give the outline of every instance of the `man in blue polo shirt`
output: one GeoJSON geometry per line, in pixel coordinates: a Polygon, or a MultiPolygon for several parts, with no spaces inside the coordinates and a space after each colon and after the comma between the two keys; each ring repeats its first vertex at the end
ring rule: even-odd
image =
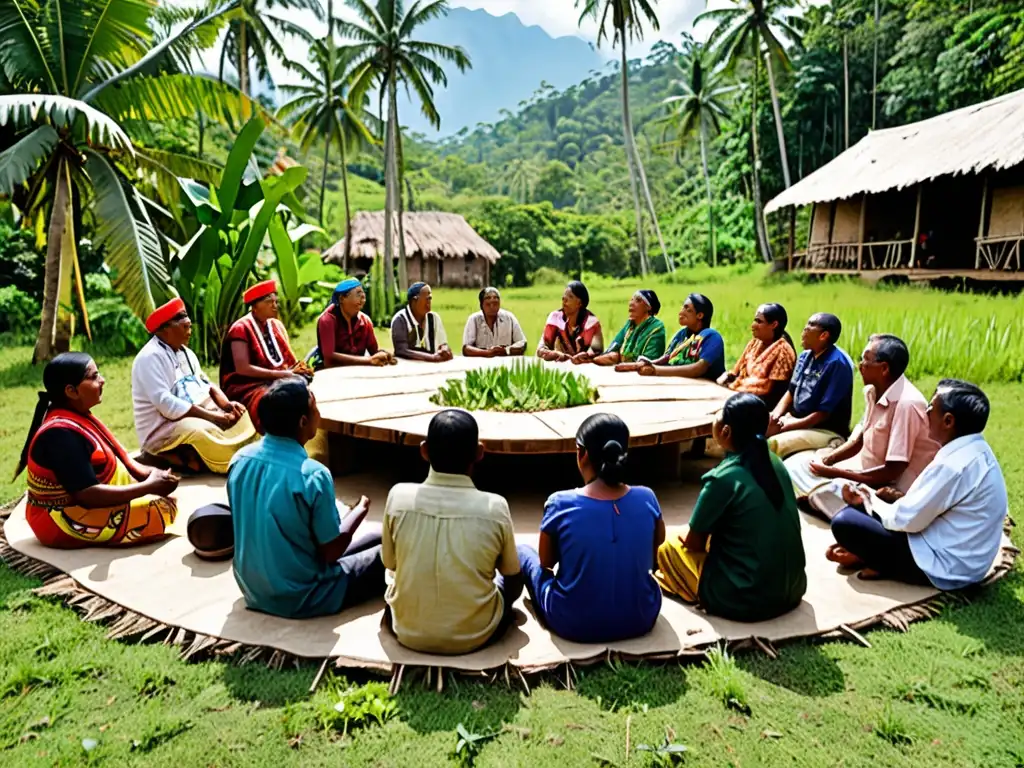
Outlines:
{"type": "Polygon", "coordinates": [[[841,333],[841,322],[834,314],[818,313],[809,319],[801,334],[803,351],[797,361],[788,390],[773,411],[768,430],[769,446],[778,455],[783,458],[799,451],[822,449],[834,443],[839,444],[850,434],[854,366],[847,353],[836,345],[841,333]]]}
{"type": "Polygon", "coordinates": [[[277,380],[259,401],[259,417],[266,431],[264,439],[239,451],[231,461],[227,484],[235,541],[233,571],[248,608],[287,618],[303,618],[332,614],[385,593],[385,571],[381,558],[381,525],[364,523],[370,501],[364,496],[352,511],[337,505],[332,475],[325,466],[309,458],[303,446],[315,435],[321,418],[314,397],[302,377],[277,380]]]}

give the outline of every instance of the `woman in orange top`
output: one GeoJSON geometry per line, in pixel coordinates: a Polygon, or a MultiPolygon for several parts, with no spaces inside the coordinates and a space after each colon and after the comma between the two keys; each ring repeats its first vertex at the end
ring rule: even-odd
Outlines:
{"type": "Polygon", "coordinates": [[[734,391],[754,394],[761,398],[771,410],[785,393],[794,369],[796,357],[792,341],[786,331],[788,317],[784,307],[776,302],[758,306],[751,328],[753,338],[748,343],[733,369],[719,377],[718,383],[734,391]]]}
{"type": "Polygon", "coordinates": [[[28,468],[27,523],[44,546],[67,549],[91,546],[114,546],[146,543],[162,539],[176,515],[176,503],[168,497],[177,488],[178,478],[169,472],[135,463],[107,428],[90,411],[101,402],[104,380],[91,356],[83,353],[62,353],[43,369],[43,387],[15,475],[28,468]]]}

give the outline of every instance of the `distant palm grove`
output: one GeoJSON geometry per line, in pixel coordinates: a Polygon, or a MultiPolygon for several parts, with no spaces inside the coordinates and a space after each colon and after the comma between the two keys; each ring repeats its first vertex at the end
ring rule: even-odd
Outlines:
{"type": "Polygon", "coordinates": [[[1024,87],[1024,11],[1019,0],[841,0],[810,5],[793,0],[737,0],[698,16],[699,37],[649,43],[660,36],[657,0],[568,0],[610,58],[606,69],[561,92],[541,82],[534,96],[495,120],[434,140],[403,130],[401,109],[418,108],[433,126],[446,127],[433,96],[473,63],[464,50],[425,37],[423,26],[448,14],[447,0],[241,0],[183,3],[160,0],[2,0],[0,15],[0,333],[35,341],[35,359],[48,359],[80,331],[125,351],[139,344],[139,318],[172,292],[183,296],[213,347],[249,276],[273,272],[282,278],[285,316],[301,322],[311,297],[342,270],[321,265],[317,253],[343,236],[355,211],[385,209],[385,261],[380,273],[388,306],[406,285],[403,232],[395,223],[407,211],[442,210],[460,213],[503,254],[491,276],[500,285],[528,285],[539,270],[624,276],[697,264],[768,260],[778,251],[789,222],[761,215],[765,201],[837,155],[872,129],[903,124],[1024,87]],[[642,47],[650,53],[641,61],[629,57],[642,47]],[[288,82],[271,81],[283,67],[288,82]]]}

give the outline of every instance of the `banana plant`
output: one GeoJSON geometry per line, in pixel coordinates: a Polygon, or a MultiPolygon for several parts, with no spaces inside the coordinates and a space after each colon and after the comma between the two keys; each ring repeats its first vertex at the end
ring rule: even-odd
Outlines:
{"type": "Polygon", "coordinates": [[[300,243],[306,236],[316,234],[326,237],[326,233],[320,226],[296,221],[296,217],[286,206],[282,206],[281,215],[272,219],[269,228],[270,239],[276,260],[280,305],[280,317],[287,327],[293,325],[301,318],[304,302],[308,304],[310,289],[326,276],[326,268],[318,252],[300,253],[300,243]]]}
{"type": "Polygon", "coordinates": [[[178,178],[184,198],[197,223],[196,233],[177,252],[172,262],[174,286],[189,310],[197,336],[193,348],[207,360],[218,360],[223,339],[229,325],[241,314],[243,292],[249,277],[254,276],[257,258],[271,229],[284,228],[282,210],[289,210],[302,217],[302,209],[294,193],[307,177],[307,168],[300,166],[289,167],[279,175],[261,178],[252,154],[266,125],[258,118],[251,118],[241,130],[230,152],[218,185],[204,185],[192,179],[178,178]]]}

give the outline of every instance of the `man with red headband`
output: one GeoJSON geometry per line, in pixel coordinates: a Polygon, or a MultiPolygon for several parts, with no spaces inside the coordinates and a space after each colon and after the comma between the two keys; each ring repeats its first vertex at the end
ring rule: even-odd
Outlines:
{"type": "Polygon", "coordinates": [[[180,469],[199,471],[204,467],[219,474],[226,473],[232,456],[242,447],[258,437],[244,405],[230,400],[204,373],[195,354],[186,346],[191,336],[191,322],[182,299],[174,299],[154,311],[145,322],[152,337],[135,358],[132,369],[132,391],[136,432],[144,454],[161,459],[180,469]]]}
{"type": "Polygon", "coordinates": [[[303,361],[297,361],[290,346],[287,331],[278,318],[277,286],[275,280],[266,280],[255,285],[243,293],[243,300],[250,310],[248,314],[233,323],[226,334],[221,353],[220,384],[226,396],[244,404],[257,431],[263,435],[257,408],[260,398],[276,380],[297,375],[312,381],[312,369],[303,361]]]}

